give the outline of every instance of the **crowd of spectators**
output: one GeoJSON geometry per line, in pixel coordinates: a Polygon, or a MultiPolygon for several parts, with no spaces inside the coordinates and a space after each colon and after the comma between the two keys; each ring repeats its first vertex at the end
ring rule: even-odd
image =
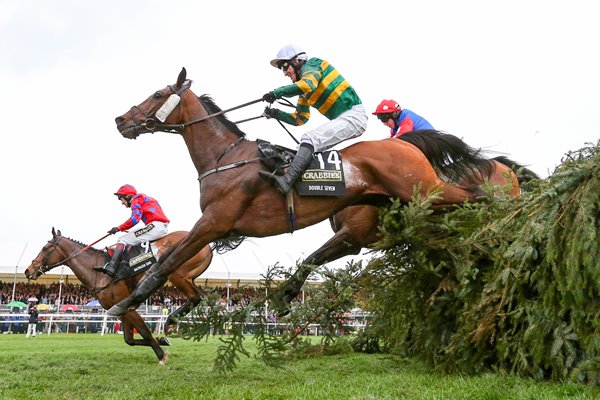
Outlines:
{"type": "Polygon", "coordinates": [[[37,283],[30,283],[18,282],[15,287],[13,282],[6,282],[0,281],[0,304],[5,304],[11,301],[14,285],[15,291],[15,295],[14,300],[27,303],[29,298],[34,297],[38,299],[38,303],[51,305],[56,303],[60,294],[62,304],[70,304],[83,305],[95,298],[93,293],[85,287],[79,284],[63,283],[61,288],[60,283],[41,284],[37,283]]]}
{"type": "MultiPolygon", "coordinates": [[[[60,294],[60,304],[71,304],[82,306],[95,299],[93,292],[81,284],[63,283],[61,288],[60,282],[45,284],[31,282],[18,282],[15,287],[15,300],[27,303],[29,298],[34,297],[38,299],[38,304],[56,305],[60,294]]],[[[177,288],[167,285],[162,288],[149,298],[148,305],[155,306],[168,305],[173,308],[181,305],[187,300],[177,288]]],[[[229,306],[234,308],[247,306],[254,299],[258,298],[260,288],[246,287],[230,287],[229,294],[229,306]]],[[[7,304],[12,300],[13,282],[0,281],[0,304],[7,304]]],[[[227,306],[227,287],[203,287],[204,292],[217,292],[223,306],[227,306]]]]}
{"type": "MultiPolygon", "coordinates": [[[[56,310],[57,305],[73,304],[81,308],[96,298],[93,292],[81,284],[67,283],[47,283],[26,282],[15,283],[0,281],[0,308],[13,300],[25,303],[30,307],[34,304],[47,304],[50,310],[56,310]],[[33,297],[37,298],[36,303],[28,300],[33,297]],[[14,300],[12,297],[14,287],[14,300]]],[[[202,286],[205,298],[209,299],[219,305],[231,311],[246,307],[251,303],[258,300],[262,302],[265,297],[264,288],[233,285],[228,288],[217,286],[202,286]]],[[[165,285],[148,299],[146,312],[170,313],[188,301],[178,289],[170,285],[165,285]]],[[[11,307],[11,313],[15,313],[12,321],[0,322],[0,333],[25,333],[28,327],[26,322],[30,308],[22,308],[11,307]]],[[[81,332],[93,332],[98,331],[100,325],[98,321],[87,323],[80,322],[72,324],[63,323],[58,327],[59,331],[69,331],[76,329],[81,332]]],[[[267,317],[268,322],[277,322],[277,316],[275,311],[269,309],[267,317]]],[[[40,332],[44,329],[44,325],[40,322],[37,327],[40,332]]],[[[358,323],[364,321],[364,316],[361,321],[351,321],[358,323]]],[[[110,329],[118,331],[116,326],[110,329]]],[[[228,331],[225,326],[223,331],[228,331]]],[[[40,316],[42,320],[44,312],[40,316]]],[[[1,316],[0,321],[4,321],[1,316]]],[[[253,313],[252,318],[256,317],[253,313]]]]}

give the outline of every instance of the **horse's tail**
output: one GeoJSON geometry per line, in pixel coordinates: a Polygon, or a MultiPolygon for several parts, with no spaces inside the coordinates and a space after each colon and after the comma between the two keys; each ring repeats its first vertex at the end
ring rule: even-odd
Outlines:
{"type": "Polygon", "coordinates": [[[491,159],[498,162],[511,168],[517,175],[518,179],[520,183],[526,183],[535,180],[540,179],[539,175],[529,169],[525,166],[514,161],[505,156],[498,156],[491,159]]]}
{"type": "Polygon", "coordinates": [[[415,130],[403,134],[398,138],[416,146],[427,158],[439,175],[453,182],[460,182],[464,179],[472,176],[474,172],[478,172],[482,177],[489,177],[494,171],[494,166],[493,162],[482,155],[480,149],[472,148],[459,138],[453,135],[443,132],[435,130],[415,130]]]}

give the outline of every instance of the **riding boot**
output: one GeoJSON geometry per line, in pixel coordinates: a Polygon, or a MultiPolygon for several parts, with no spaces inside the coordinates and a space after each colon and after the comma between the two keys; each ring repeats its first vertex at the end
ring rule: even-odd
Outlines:
{"type": "Polygon", "coordinates": [[[284,175],[280,176],[274,175],[266,171],[259,171],[259,174],[272,180],[273,180],[281,193],[286,194],[291,190],[294,184],[311,162],[314,150],[313,146],[307,143],[301,143],[297,152],[292,162],[284,175]]]}
{"type": "Polygon", "coordinates": [[[113,316],[120,316],[126,313],[131,309],[135,309],[144,301],[158,289],[166,283],[168,277],[157,277],[157,274],[146,274],[138,284],[131,295],[125,299],[111,307],[107,312],[108,315],[113,316]]]}
{"type": "Polygon", "coordinates": [[[120,262],[125,246],[123,243],[117,243],[117,244],[112,257],[110,261],[103,266],[94,267],[94,271],[95,270],[99,272],[102,272],[108,275],[112,278],[115,274],[119,266],[120,262]]]}

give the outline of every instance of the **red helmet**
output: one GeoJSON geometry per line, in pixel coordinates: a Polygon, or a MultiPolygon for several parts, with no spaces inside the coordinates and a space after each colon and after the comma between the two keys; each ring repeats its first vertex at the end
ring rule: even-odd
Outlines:
{"type": "Polygon", "coordinates": [[[132,185],[126,184],[119,188],[117,192],[114,193],[114,195],[119,196],[117,197],[130,195],[132,196],[137,194],[137,191],[132,185]]]}
{"type": "Polygon", "coordinates": [[[395,112],[399,112],[402,110],[399,104],[394,100],[390,99],[391,100],[382,100],[380,104],[376,108],[375,112],[371,113],[374,115],[383,114],[389,114],[395,112]]]}

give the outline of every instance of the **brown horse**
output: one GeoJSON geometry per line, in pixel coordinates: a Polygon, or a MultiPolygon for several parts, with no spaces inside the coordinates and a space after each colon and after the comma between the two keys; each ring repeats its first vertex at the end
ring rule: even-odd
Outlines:
{"type": "MultiPolygon", "coordinates": [[[[288,232],[288,203],[275,188],[261,178],[257,172],[267,169],[260,161],[257,141],[247,141],[243,132],[223,115],[223,111],[207,96],[197,97],[190,89],[191,81],[187,80],[184,67],[175,83],[155,92],[143,102],[115,120],[119,131],[126,138],[133,139],[141,134],[159,131],[178,133],[183,137],[194,165],[199,173],[202,217],[198,220],[188,235],[173,252],[151,267],[131,296],[115,305],[107,312],[111,315],[121,315],[142,302],[163,284],[169,274],[175,271],[194,254],[208,243],[237,239],[248,236],[259,237],[272,236],[288,232]],[[162,124],[156,116],[157,110],[163,114],[168,104],[175,104],[162,124]],[[181,97],[179,103],[165,102],[174,95],[181,97]]],[[[424,155],[412,144],[399,140],[362,141],[340,151],[346,184],[346,195],[339,197],[301,197],[291,192],[295,213],[295,228],[299,229],[313,225],[331,216],[341,209],[357,204],[379,204],[392,196],[408,203],[417,187],[423,195],[435,187],[441,188],[442,195],[435,206],[446,206],[466,201],[475,201],[484,192],[478,187],[458,187],[442,181],[424,155]]],[[[299,292],[303,282],[288,282],[278,292],[299,292]]],[[[277,292],[273,298],[276,308],[281,302],[282,298],[277,292]]]]}
{"type": "MultiPolygon", "coordinates": [[[[480,184],[487,184],[493,188],[496,196],[506,194],[516,198],[520,196],[520,184],[516,172],[518,172],[522,182],[527,182],[539,178],[535,173],[524,166],[504,156],[500,156],[489,159],[485,158],[479,150],[472,148],[456,136],[433,130],[411,131],[397,138],[413,144],[421,150],[440,175],[461,185],[480,184]],[[451,162],[458,158],[471,167],[466,170],[462,165],[458,168],[451,162]]],[[[306,258],[296,273],[298,281],[305,281],[315,267],[331,262],[348,255],[356,255],[364,248],[370,248],[380,239],[378,225],[379,207],[363,205],[349,207],[335,214],[329,221],[335,235],[317,250],[306,258]]]]}
{"type": "MultiPolygon", "coordinates": [[[[111,282],[110,276],[96,271],[92,268],[106,262],[106,251],[95,249],[63,236],[52,227],[52,238],[42,249],[25,271],[26,278],[34,280],[46,272],[57,266],[64,265],[68,266],[82,283],[86,287],[94,292],[103,308],[107,309],[128,296],[137,282],[141,279],[144,273],[139,273],[133,277],[111,282]]],[[[176,323],[175,318],[184,316],[201,301],[201,291],[192,281],[207,269],[212,259],[212,251],[210,246],[205,246],[179,269],[168,276],[168,280],[187,297],[187,302],[169,316],[165,325],[165,332],[169,332],[176,323]]],[[[122,323],[125,342],[131,346],[151,346],[162,365],[167,361],[167,353],[163,351],[160,345],[169,345],[167,338],[154,338],[151,331],[137,311],[131,310],[120,317],[122,323]],[[134,339],[134,327],[139,332],[143,339],[134,339]]],[[[174,247],[188,232],[177,231],[168,234],[164,237],[153,242],[157,250],[157,257],[164,255],[167,250],[174,247]]]]}

